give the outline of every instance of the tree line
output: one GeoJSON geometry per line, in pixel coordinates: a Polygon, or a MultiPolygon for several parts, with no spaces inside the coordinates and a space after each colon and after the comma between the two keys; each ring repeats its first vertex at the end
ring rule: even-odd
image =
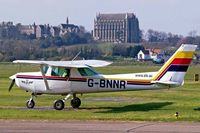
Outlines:
{"type": "Polygon", "coordinates": [[[19,36],[15,36],[15,34],[7,33],[2,29],[0,27],[0,61],[12,61],[18,59],[33,59],[56,60],[68,60],[72,59],[75,55],[81,51],[80,57],[86,59],[113,59],[113,57],[123,57],[127,58],[128,57],[135,58],[138,52],[146,47],[157,47],[157,46],[165,48],[165,47],[178,46],[183,43],[191,43],[200,46],[200,37],[193,30],[189,35],[185,37],[181,35],[177,35],[175,34],[157,31],[150,29],[145,33],[141,31],[142,38],[140,41],[139,45],[135,44],[134,45],[128,44],[116,44],[108,43],[110,44],[95,42],[92,37],[92,34],[86,31],[84,27],[80,27],[80,32],[76,33],[67,33],[61,37],[48,37],[37,39],[32,39],[30,36],[17,34],[19,36]]]}
{"type": "Polygon", "coordinates": [[[19,59],[44,60],[69,60],[73,59],[80,51],[79,59],[109,59],[113,60],[115,56],[116,57],[130,57],[135,58],[139,50],[143,49],[145,48],[141,45],[136,45],[114,44],[88,44],[76,45],[57,47],[41,48],[40,46],[40,42],[38,41],[26,41],[16,40],[10,41],[12,40],[9,40],[5,41],[0,41],[0,61],[11,61],[19,59]]]}

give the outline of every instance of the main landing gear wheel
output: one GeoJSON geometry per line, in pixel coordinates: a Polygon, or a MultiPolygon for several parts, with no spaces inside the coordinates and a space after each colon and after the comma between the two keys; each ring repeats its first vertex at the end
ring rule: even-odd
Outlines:
{"type": "Polygon", "coordinates": [[[56,100],[54,103],[54,109],[58,110],[62,110],[64,107],[64,101],[62,100],[56,100]]]}
{"type": "Polygon", "coordinates": [[[27,108],[31,108],[30,109],[34,108],[35,104],[34,100],[28,100],[26,103],[27,108]]]}
{"type": "Polygon", "coordinates": [[[77,97],[76,97],[72,99],[71,102],[71,106],[74,108],[79,108],[79,107],[81,104],[81,100],[77,97]]]}

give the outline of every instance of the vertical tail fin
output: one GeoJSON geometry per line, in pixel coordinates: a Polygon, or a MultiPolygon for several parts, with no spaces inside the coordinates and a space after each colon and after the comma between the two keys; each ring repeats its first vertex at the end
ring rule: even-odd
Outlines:
{"type": "Polygon", "coordinates": [[[180,85],[184,83],[184,77],[186,72],[188,68],[191,63],[193,56],[195,49],[196,51],[197,45],[186,44],[182,44],[179,48],[172,56],[161,68],[153,79],[154,81],[167,82],[172,82],[176,83],[180,85]]]}

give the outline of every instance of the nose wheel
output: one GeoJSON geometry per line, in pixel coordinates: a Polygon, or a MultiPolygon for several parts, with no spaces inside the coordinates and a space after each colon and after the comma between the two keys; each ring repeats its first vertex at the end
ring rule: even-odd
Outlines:
{"type": "Polygon", "coordinates": [[[34,100],[33,99],[34,95],[35,97],[36,95],[32,93],[31,97],[26,103],[26,107],[30,109],[34,108],[35,104],[34,100]]]}
{"type": "Polygon", "coordinates": [[[26,103],[27,108],[31,109],[34,108],[35,104],[34,100],[32,99],[33,100],[28,100],[26,103]]]}

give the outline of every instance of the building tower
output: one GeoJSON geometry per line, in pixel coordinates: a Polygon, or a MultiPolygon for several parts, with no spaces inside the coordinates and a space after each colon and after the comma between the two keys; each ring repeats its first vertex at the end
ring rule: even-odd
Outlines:
{"type": "Polygon", "coordinates": [[[67,16],[66,23],[67,24],[69,24],[69,20],[67,16]]]}
{"type": "Polygon", "coordinates": [[[105,42],[114,42],[133,43],[137,43],[140,41],[140,37],[139,32],[140,34],[139,26],[139,22],[135,15],[132,13],[128,13],[110,14],[99,14],[101,13],[97,14],[95,19],[94,22],[94,31],[93,36],[95,40],[97,40],[105,42]]]}

